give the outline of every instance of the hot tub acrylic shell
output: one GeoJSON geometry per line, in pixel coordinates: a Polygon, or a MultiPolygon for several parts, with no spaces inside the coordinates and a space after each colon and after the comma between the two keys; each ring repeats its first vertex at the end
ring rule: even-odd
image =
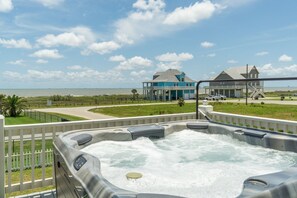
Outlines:
{"type": "MultiPolygon", "coordinates": [[[[266,131],[249,129],[224,125],[205,121],[197,121],[192,123],[186,122],[170,123],[159,125],[152,125],[136,126],[125,128],[111,128],[71,131],[57,136],[54,141],[55,176],[57,196],[59,198],[77,197],[120,198],[172,198],[180,196],[143,193],[134,192],[119,188],[108,181],[102,176],[100,168],[100,159],[81,151],[81,149],[94,143],[105,140],[122,141],[130,141],[142,136],[154,138],[162,138],[176,131],[180,131],[187,128],[201,132],[216,134],[223,134],[231,136],[236,139],[246,142],[250,144],[283,151],[290,151],[297,152],[297,136],[293,135],[280,134],[266,131]]],[[[284,198],[297,197],[297,167],[292,167],[288,169],[280,172],[265,175],[255,176],[246,179],[243,184],[242,193],[237,197],[263,197],[272,198],[277,197],[284,198]]]]}

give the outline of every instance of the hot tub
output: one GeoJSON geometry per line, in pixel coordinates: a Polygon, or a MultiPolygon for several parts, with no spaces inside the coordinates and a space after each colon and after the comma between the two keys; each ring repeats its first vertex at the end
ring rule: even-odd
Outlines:
{"type": "Polygon", "coordinates": [[[183,122],[154,125],[135,126],[126,128],[110,128],[73,131],[59,135],[54,141],[55,170],[57,197],[76,197],[153,198],[198,197],[297,197],[297,137],[293,135],[288,135],[230,126],[204,121],[198,121],[191,123],[183,122]],[[143,176],[138,179],[130,179],[126,177],[128,172],[137,172],[143,176]]]}

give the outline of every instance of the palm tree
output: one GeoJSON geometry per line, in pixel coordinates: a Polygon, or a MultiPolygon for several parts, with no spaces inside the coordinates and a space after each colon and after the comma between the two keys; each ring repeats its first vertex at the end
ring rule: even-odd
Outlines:
{"type": "Polygon", "coordinates": [[[4,105],[3,111],[5,115],[12,117],[16,117],[20,115],[26,107],[24,98],[15,95],[11,96],[8,96],[4,101],[3,107],[4,105]]]}
{"type": "Polygon", "coordinates": [[[132,89],[131,91],[133,95],[133,100],[135,100],[135,98],[137,91],[136,89],[132,89]]]}

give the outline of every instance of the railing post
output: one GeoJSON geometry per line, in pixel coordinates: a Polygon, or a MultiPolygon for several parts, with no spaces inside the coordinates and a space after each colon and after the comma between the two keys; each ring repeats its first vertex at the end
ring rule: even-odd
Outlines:
{"type": "Polygon", "coordinates": [[[5,146],[4,129],[4,118],[1,114],[0,117],[0,160],[1,158],[0,163],[0,197],[5,197],[5,159],[5,146]]]}

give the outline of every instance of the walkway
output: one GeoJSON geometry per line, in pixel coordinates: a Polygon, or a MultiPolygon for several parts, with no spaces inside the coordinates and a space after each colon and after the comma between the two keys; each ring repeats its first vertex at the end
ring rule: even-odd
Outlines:
{"type": "Polygon", "coordinates": [[[116,105],[97,106],[75,107],[67,108],[69,107],[63,108],[53,108],[39,109],[35,109],[36,111],[45,112],[51,112],[63,114],[76,116],[79,117],[92,120],[93,119],[104,119],[115,118],[112,116],[110,116],[98,113],[94,113],[88,110],[91,110],[89,109],[100,108],[114,107],[125,106],[141,106],[150,105],[154,105],[173,104],[171,103],[146,103],[144,104],[134,104],[116,105]]]}

